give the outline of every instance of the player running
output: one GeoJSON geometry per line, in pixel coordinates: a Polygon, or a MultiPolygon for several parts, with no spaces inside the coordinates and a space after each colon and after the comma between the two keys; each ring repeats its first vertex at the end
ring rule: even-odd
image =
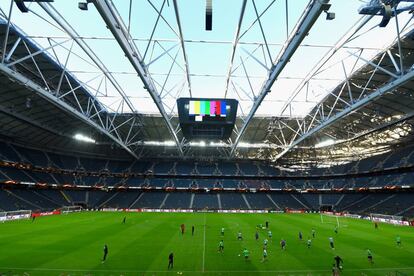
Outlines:
{"type": "Polygon", "coordinates": [[[185,224],[181,224],[180,229],[181,227],[181,234],[183,235],[185,231],[185,224]]]}
{"type": "Polygon", "coordinates": [[[258,241],[259,237],[259,235],[257,231],[256,230],[255,236],[255,240],[258,241]]]}
{"type": "Polygon", "coordinates": [[[271,241],[272,237],[272,233],[269,229],[268,233],[268,237],[271,241]]]}
{"type": "Polygon", "coordinates": [[[192,225],[192,236],[194,236],[194,233],[195,229],[194,225],[192,225]]]}
{"type": "Polygon", "coordinates": [[[335,234],[338,234],[338,227],[336,225],[334,229],[335,234]]]}
{"type": "Polygon", "coordinates": [[[398,247],[401,247],[401,240],[400,236],[397,236],[396,239],[396,243],[398,247]]]}
{"type": "Polygon", "coordinates": [[[221,230],[221,236],[224,236],[224,227],[222,227],[221,230]]]}
{"type": "Polygon", "coordinates": [[[299,236],[299,240],[302,241],[303,235],[302,237],[302,232],[300,231],[298,235],[299,236]]]}
{"type": "Polygon", "coordinates": [[[264,248],[267,248],[268,242],[267,238],[266,240],[265,238],[263,244],[264,242],[264,248]]]}
{"type": "Polygon", "coordinates": [[[373,263],[373,257],[372,253],[370,249],[367,249],[367,256],[368,260],[372,265],[373,263]]]}
{"type": "Polygon", "coordinates": [[[311,230],[312,236],[312,238],[315,238],[316,234],[316,233],[315,229],[313,229],[311,230]]]}
{"type": "Polygon", "coordinates": [[[334,257],[334,260],[336,264],[336,267],[340,270],[342,270],[342,266],[340,265],[344,262],[343,261],[340,256],[336,255],[338,256],[334,257]]]}
{"type": "Polygon", "coordinates": [[[307,247],[308,249],[312,247],[311,246],[312,240],[309,238],[308,237],[307,243],[307,247]]]}
{"type": "Polygon", "coordinates": [[[105,243],[103,250],[103,255],[102,262],[103,264],[106,260],[108,253],[108,247],[105,243]]]}
{"type": "Polygon", "coordinates": [[[286,241],[283,239],[281,239],[280,243],[282,251],[283,250],[287,249],[286,248],[286,241]]]}
{"type": "Polygon", "coordinates": [[[243,255],[245,259],[245,261],[248,261],[249,257],[249,253],[250,254],[248,250],[245,248],[243,251],[243,255]]]}
{"type": "Polygon", "coordinates": [[[124,216],[122,224],[125,224],[126,222],[126,216],[124,216]]]}
{"type": "Polygon", "coordinates": [[[218,251],[219,253],[223,253],[224,251],[224,243],[222,239],[219,243],[219,247],[218,251]]]}
{"type": "Polygon", "coordinates": [[[240,232],[239,230],[237,239],[239,240],[243,240],[241,230],[240,232]]]}
{"type": "Polygon", "coordinates": [[[266,261],[267,261],[267,254],[268,256],[267,251],[266,249],[263,249],[263,257],[261,261],[262,263],[266,261]]]}
{"type": "Polygon", "coordinates": [[[333,237],[329,237],[328,239],[329,239],[330,246],[333,251],[335,249],[334,245],[334,241],[333,237]]]}
{"type": "Polygon", "coordinates": [[[174,260],[173,252],[172,251],[169,255],[168,260],[169,258],[168,269],[169,271],[170,267],[172,270],[173,266],[174,260]]]}

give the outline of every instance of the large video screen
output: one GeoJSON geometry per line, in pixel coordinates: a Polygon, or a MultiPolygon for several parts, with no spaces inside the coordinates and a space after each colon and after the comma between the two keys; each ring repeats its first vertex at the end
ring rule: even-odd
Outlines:
{"type": "Polygon", "coordinates": [[[195,121],[202,121],[206,117],[226,117],[227,115],[226,101],[224,100],[190,100],[189,102],[188,115],[191,116],[195,116],[195,121]]]}

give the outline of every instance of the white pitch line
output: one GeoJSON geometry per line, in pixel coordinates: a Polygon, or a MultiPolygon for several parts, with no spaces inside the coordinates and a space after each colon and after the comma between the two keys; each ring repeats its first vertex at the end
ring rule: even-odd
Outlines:
{"type": "Polygon", "coordinates": [[[205,249],[206,233],[206,215],[204,212],[204,225],[203,229],[204,227],[203,236],[203,253],[202,268],[202,272],[206,271],[205,270],[205,249]]]}
{"type": "MultiPolygon", "coordinates": [[[[129,273],[163,273],[170,272],[167,270],[128,270],[106,269],[75,269],[53,268],[27,268],[19,267],[21,268],[13,267],[0,267],[0,270],[16,270],[39,271],[52,271],[75,272],[107,272],[112,273],[116,272],[129,273]]],[[[332,270],[324,270],[319,270],[259,270],[255,271],[233,270],[209,270],[209,272],[214,273],[277,273],[297,273],[320,272],[329,272],[332,270]]],[[[344,271],[352,272],[365,271],[379,271],[402,270],[414,270],[414,267],[395,267],[393,268],[377,268],[355,269],[345,269],[344,271]]],[[[201,271],[193,270],[183,270],[181,272],[194,273],[198,273],[201,271]]]]}

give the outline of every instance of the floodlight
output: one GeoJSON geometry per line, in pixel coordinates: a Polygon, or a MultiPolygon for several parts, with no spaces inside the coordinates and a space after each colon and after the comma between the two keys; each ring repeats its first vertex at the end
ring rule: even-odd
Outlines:
{"type": "Polygon", "coordinates": [[[84,11],[88,10],[88,4],[92,2],[92,0],[88,0],[85,2],[80,2],[78,3],[78,7],[80,10],[84,10],[84,11]]]}
{"type": "Polygon", "coordinates": [[[324,11],[326,14],[326,20],[331,20],[335,19],[335,13],[333,12],[324,11]]]}
{"type": "Polygon", "coordinates": [[[95,143],[96,141],[90,137],[86,136],[82,134],[78,133],[73,136],[74,138],[75,139],[79,141],[90,143],[95,143]]]}
{"type": "Polygon", "coordinates": [[[315,145],[315,148],[320,148],[330,146],[335,144],[336,142],[336,141],[332,139],[328,139],[323,141],[315,145]]]}

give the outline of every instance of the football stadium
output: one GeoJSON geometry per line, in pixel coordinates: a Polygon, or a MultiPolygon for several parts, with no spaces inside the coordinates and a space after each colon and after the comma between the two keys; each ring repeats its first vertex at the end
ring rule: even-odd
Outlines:
{"type": "Polygon", "coordinates": [[[1,0],[0,5],[0,276],[254,275],[301,276],[414,276],[414,0],[1,0]]]}

